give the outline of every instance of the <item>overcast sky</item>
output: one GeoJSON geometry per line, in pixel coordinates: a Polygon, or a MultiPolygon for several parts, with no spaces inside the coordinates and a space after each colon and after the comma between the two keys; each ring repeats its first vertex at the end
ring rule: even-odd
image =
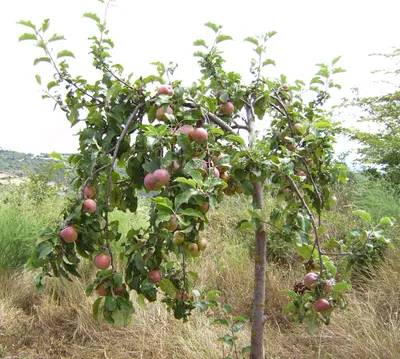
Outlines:
{"type": "MultiPolygon", "coordinates": [[[[190,83],[198,77],[196,60],[192,55],[195,49],[191,44],[198,38],[211,39],[213,33],[202,24],[209,21],[223,25],[225,33],[232,36],[236,41],[223,43],[228,68],[244,74],[248,73],[249,61],[252,55],[251,44],[240,41],[247,36],[252,36],[274,30],[279,33],[271,40],[268,56],[276,61],[277,67],[270,70],[272,75],[287,73],[290,82],[298,78],[308,81],[316,69],[314,65],[319,62],[329,62],[335,57],[341,55],[340,66],[346,69],[347,73],[339,75],[337,79],[343,86],[343,91],[337,94],[337,98],[348,95],[350,88],[357,86],[367,95],[379,93],[381,85],[374,83],[379,78],[371,76],[369,71],[386,66],[381,59],[367,56],[375,52],[390,52],[392,47],[399,47],[400,23],[398,19],[400,4],[392,0],[371,1],[349,0],[334,0],[238,1],[212,0],[194,1],[172,0],[166,1],[156,0],[148,1],[116,0],[109,9],[108,22],[111,37],[115,43],[114,61],[123,64],[128,72],[134,72],[134,78],[154,72],[151,61],[176,62],[179,66],[174,77],[190,83]]],[[[53,111],[53,103],[49,100],[42,100],[40,89],[34,77],[37,72],[44,77],[51,75],[50,65],[43,63],[33,67],[33,59],[42,54],[30,41],[18,43],[18,36],[30,29],[16,24],[19,19],[28,19],[39,25],[44,18],[51,18],[49,33],[64,34],[69,41],[54,43],[57,51],[66,48],[74,52],[77,59],[71,61],[72,69],[78,74],[87,74],[91,67],[88,37],[96,33],[95,22],[82,17],[83,12],[94,12],[103,16],[104,6],[95,0],[13,0],[2,3],[0,14],[0,24],[2,52],[0,58],[1,72],[0,101],[2,110],[0,114],[0,148],[25,152],[74,152],[77,148],[77,140],[64,115],[59,110],[53,111]]]]}

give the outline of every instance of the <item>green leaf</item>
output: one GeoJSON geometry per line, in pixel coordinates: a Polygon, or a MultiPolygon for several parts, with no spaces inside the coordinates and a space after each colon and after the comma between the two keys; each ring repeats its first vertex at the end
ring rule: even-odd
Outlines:
{"type": "Polygon", "coordinates": [[[331,123],[326,121],[320,121],[314,124],[314,128],[328,128],[332,127],[331,123]]]}
{"type": "Polygon", "coordinates": [[[228,136],[224,136],[227,138],[235,141],[243,145],[244,146],[246,145],[244,139],[242,137],[234,135],[226,135],[228,136]]]}
{"type": "Polygon", "coordinates": [[[357,211],[353,211],[353,214],[358,216],[360,217],[369,223],[372,223],[372,219],[369,213],[363,210],[355,210],[357,211]]]}
{"type": "Polygon", "coordinates": [[[218,43],[228,40],[232,40],[232,37],[228,35],[221,35],[223,34],[219,35],[216,39],[216,43],[218,43]]]}
{"type": "Polygon", "coordinates": [[[179,177],[177,178],[176,178],[174,182],[184,183],[189,185],[194,188],[196,187],[196,181],[189,179],[187,179],[183,177],[179,177]]]}
{"type": "Polygon", "coordinates": [[[389,217],[382,217],[380,220],[379,225],[393,225],[393,222],[391,218],[389,217]]]}
{"type": "Polygon", "coordinates": [[[100,19],[95,13],[91,13],[87,12],[88,13],[84,13],[83,16],[84,17],[91,19],[97,22],[98,23],[100,23],[100,19]]]}
{"type": "Polygon", "coordinates": [[[282,293],[287,295],[293,299],[297,299],[297,295],[294,291],[290,290],[282,290],[282,293]]]}
{"type": "Polygon", "coordinates": [[[227,319],[221,318],[219,319],[217,319],[212,322],[211,325],[220,325],[229,326],[229,323],[227,319]]]}
{"type": "Polygon", "coordinates": [[[244,323],[242,322],[238,322],[232,325],[232,330],[235,334],[237,332],[244,327],[244,323]]]}
{"type": "Polygon", "coordinates": [[[27,26],[35,30],[36,32],[36,26],[30,21],[25,20],[21,20],[17,22],[17,24],[21,24],[22,25],[27,26]]]}
{"type": "Polygon", "coordinates": [[[145,309],[146,309],[145,296],[143,294],[139,294],[137,298],[137,302],[140,308],[145,309]]]}
{"type": "Polygon", "coordinates": [[[183,192],[176,196],[174,203],[175,210],[179,208],[183,203],[187,203],[191,197],[198,194],[198,193],[199,192],[192,188],[189,189],[183,192]]]}
{"type": "Polygon", "coordinates": [[[25,33],[19,37],[18,41],[31,40],[37,40],[37,36],[34,34],[29,33],[25,33]]]}
{"type": "Polygon", "coordinates": [[[60,51],[57,55],[57,58],[66,57],[71,57],[75,58],[74,54],[70,51],[66,50],[64,50],[60,51]]]}
{"type": "Polygon", "coordinates": [[[173,206],[172,202],[169,198],[163,197],[156,197],[152,198],[153,203],[154,202],[159,206],[169,209],[171,211],[173,210],[173,206]]]}
{"type": "Polygon", "coordinates": [[[251,351],[251,346],[245,346],[247,347],[243,347],[242,350],[242,354],[250,353],[251,351]]]}
{"type": "Polygon", "coordinates": [[[39,57],[41,58],[37,58],[35,59],[33,64],[35,65],[39,63],[40,62],[46,62],[50,63],[50,61],[51,63],[50,58],[46,57],[39,57]]]}
{"type": "Polygon", "coordinates": [[[236,227],[235,229],[240,231],[248,229],[254,229],[254,224],[247,220],[242,220],[238,222],[236,227]]]}
{"type": "Polygon", "coordinates": [[[63,161],[63,159],[62,155],[56,152],[52,152],[48,155],[51,157],[58,160],[63,161]]]}
{"type": "Polygon", "coordinates": [[[216,24],[209,22],[205,23],[204,25],[208,27],[214,31],[216,33],[218,32],[219,28],[216,24]]]}
{"type": "Polygon", "coordinates": [[[349,290],[353,287],[349,284],[344,282],[340,282],[336,284],[331,288],[335,291],[338,291],[349,290]]]}
{"type": "Polygon", "coordinates": [[[323,263],[325,268],[331,273],[332,273],[333,276],[336,276],[337,270],[337,269],[333,262],[331,261],[324,261],[324,263],[323,263]]]}
{"type": "Polygon", "coordinates": [[[204,47],[208,48],[204,40],[200,39],[195,41],[194,41],[193,45],[196,46],[204,46],[204,47]]]}
{"type": "Polygon", "coordinates": [[[105,300],[105,301],[104,305],[106,309],[110,311],[114,311],[116,309],[117,305],[116,300],[113,296],[109,295],[108,295],[105,300]]]}
{"type": "Polygon", "coordinates": [[[65,37],[62,35],[54,34],[50,39],[49,37],[48,42],[52,42],[61,40],[65,40],[65,37]]]}
{"type": "Polygon", "coordinates": [[[196,217],[204,220],[204,214],[200,212],[196,211],[192,208],[188,208],[184,210],[180,213],[183,215],[194,217],[196,217]]]}
{"type": "Polygon", "coordinates": [[[249,321],[249,317],[246,315],[238,315],[233,317],[230,319],[234,322],[247,322],[249,321]]]}
{"type": "Polygon", "coordinates": [[[100,304],[103,298],[101,297],[99,298],[97,298],[93,304],[93,308],[92,310],[94,319],[97,321],[99,321],[100,317],[100,304]]]}
{"type": "Polygon", "coordinates": [[[274,65],[274,66],[276,65],[275,61],[271,59],[268,59],[264,61],[262,65],[263,66],[270,65],[274,65]]]}
{"type": "Polygon", "coordinates": [[[49,19],[45,19],[42,24],[42,27],[41,28],[43,32],[44,33],[49,27],[50,20],[49,19]]]}
{"type": "Polygon", "coordinates": [[[166,293],[172,298],[175,298],[177,292],[177,288],[174,285],[169,279],[165,278],[163,278],[159,283],[160,289],[166,293]]]}
{"type": "Polygon", "coordinates": [[[54,87],[58,86],[58,83],[54,81],[50,81],[47,85],[47,89],[49,90],[54,87]]]}
{"type": "Polygon", "coordinates": [[[259,43],[257,39],[253,37],[247,37],[243,40],[251,43],[252,43],[257,46],[259,45],[259,43]]]}
{"type": "Polygon", "coordinates": [[[41,84],[41,76],[37,74],[38,75],[35,75],[36,80],[40,86],[41,84]]]}
{"type": "Polygon", "coordinates": [[[134,259],[136,267],[141,274],[147,274],[147,272],[145,268],[145,264],[140,252],[136,252],[134,259]]]}
{"type": "Polygon", "coordinates": [[[38,258],[41,259],[45,257],[49,254],[53,252],[54,248],[53,244],[49,242],[43,242],[39,245],[38,249],[40,252],[38,258]]]}
{"type": "Polygon", "coordinates": [[[334,58],[331,63],[333,65],[334,65],[340,60],[341,56],[337,56],[339,57],[334,58]]]}

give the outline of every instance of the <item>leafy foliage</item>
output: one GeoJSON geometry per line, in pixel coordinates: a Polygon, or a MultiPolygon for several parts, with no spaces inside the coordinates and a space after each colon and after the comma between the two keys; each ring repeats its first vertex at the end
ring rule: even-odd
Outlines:
{"type": "MultiPolygon", "coordinates": [[[[395,184],[399,184],[400,172],[400,144],[399,140],[400,132],[400,93],[398,90],[399,84],[393,84],[394,90],[386,94],[372,97],[361,97],[356,89],[354,99],[345,101],[346,106],[356,107],[362,111],[362,115],[359,121],[362,124],[372,124],[375,128],[373,132],[362,129],[354,130],[350,133],[351,137],[359,142],[363,146],[357,151],[361,156],[361,161],[369,167],[377,168],[383,171],[395,184]]],[[[399,72],[399,63],[400,49],[395,49],[391,54],[374,54],[385,57],[391,60],[396,68],[392,70],[382,70],[377,72],[384,72],[388,75],[397,75],[399,72]]]]}
{"type": "MultiPolygon", "coordinates": [[[[337,267],[321,249],[321,216],[332,204],[331,184],[346,180],[345,167],[332,161],[334,136],[339,131],[324,106],[332,89],[341,87],[332,80],[334,75],[345,70],[336,67],[337,57],[330,65],[318,64],[318,71],[309,84],[297,79],[290,87],[284,74],[278,79],[265,78],[262,72],[265,66],[274,65],[273,59],[265,59],[266,44],[276,33],[272,31],[258,37],[244,39],[255,47],[250,69],[253,79],[249,84],[243,84],[241,74],[224,71],[225,60],[217,44],[232,39],[221,32],[223,27],[212,23],[205,24],[215,33],[212,45],[200,38],[194,45],[203,49],[194,54],[199,60],[202,77],[189,87],[183,87],[180,80],[169,81],[177,65],[154,62],[157,73],[133,79],[125,75],[123,66],[110,61],[114,44],[108,36],[108,29],[96,14],[86,12],[85,17],[95,22],[100,34],[91,37],[93,64],[100,77],[92,83],[80,76],[73,76],[69,71],[68,61],[73,61],[74,54],[68,50],[51,50],[49,45],[56,37],[47,38],[48,22],[40,27],[24,21],[20,23],[33,29],[32,36],[24,36],[43,49],[44,56],[34,60],[49,62],[54,71],[54,80],[45,85],[43,98],[51,98],[66,115],[73,127],[79,122],[84,127],[79,132],[80,152],[69,156],[68,162],[77,172],[72,184],[75,192],[63,214],[63,222],[54,229],[46,228],[39,233],[30,263],[33,268],[43,268],[36,281],[37,287],[41,289],[46,275],[62,276],[71,281],[71,276],[79,276],[78,265],[82,258],[91,258],[103,252],[110,256],[111,268],[101,268],[87,292],[89,296],[95,289],[101,297],[94,304],[94,318],[103,319],[118,327],[129,324],[132,308],[127,291],[133,289],[138,293],[140,306],[156,300],[158,294],[176,318],[186,320],[196,307],[205,308],[213,304],[212,299],[196,305],[194,287],[199,275],[188,271],[188,262],[197,261],[207,246],[200,234],[208,222],[207,213],[209,207],[215,207],[226,196],[242,193],[253,198],[248,211],[250,218],[238,224],[238,229],[254,228],[258,244],[256,260],[265,264],[265,227],[268,223],[287,235],[291,244],[305,260],[318,263],[321,278],[338,277],[337,267]],[[109,213],[116,209],[137,214],[138,192],[144,189],[151,195],[150,222],[148,227],[131,229],[123,239],[118,221],[109,221],[109,213]],[[267,181],[275,188],[281,201],[268,219],[262,203],[262,186],[267,181]],[[111,242],[122,241],[124,274],[117,273],[111,242]],[[77,239],[62,240],[60,233],[65,227],[72,227],[77,233],[77,239]],[[268,122],[271,126],[263,136],[255,130],[258,121],[268,122]],[[94,210],[86,211],[84,203],[89,200],[96,203],[94,210]],[[307,90],[316,94],[312,100],[306,101],[303,95],[307,90]],[[95,195],[85,195],[87,186],[95,188],[95,195]],[[116,294],[115,287],[125,285],[124,290],[116,294]],[[239,130],[248,131],[249,138],[244,138],[239,130]],[[157,278],[149,274],[157,272],[157,278]]],[[[264,273],[260,272],[254,298],[263,301],[264,273]]],[[[293,299],[302,302],[321,298],[322,293],[314,291],[293,299]]],[[[263,324],[263,302],[257,308],[252,321],[263,324]]],[[[329,322],[330,311],[327,316],[313,316],[311,325],[329,322]]],[[[337,294],[349,286],[338,280],[337,294]]],[[[225,343],[234,343],[234,338],[225,337],[225,343]]],[[[263,332],[258,329],[258,339],[263,332]]]]}

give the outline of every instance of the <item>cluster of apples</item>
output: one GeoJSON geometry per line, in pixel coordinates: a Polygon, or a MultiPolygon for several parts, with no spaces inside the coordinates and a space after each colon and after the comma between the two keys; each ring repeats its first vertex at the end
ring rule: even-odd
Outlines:
{"type": "MultiPolygon", "coordinates": [[[[94,200],[96,196],[96,188],[89,186],[85,186],[82,191],[82,196],[83,194],[84,200],[82,207],[83,211],[90,214],[94,213],[96,211],[97,207],[96,201],[94,200]]],[[[62,239],[67,243],[72,243],[76,241],[78,237],[78,233],[73,226],[68,226],[62,230],[59,234],[62,239]]]]}
{"type": "MultiPolygon", "coordinates": [[[[156,111],[156,119],[160,121],[164,121],[166,119],[165,114],[173,115],[173,111],[171,107],[163,105],[159,107],[156,111]]],[[[161,85],[158,89],[158,95],[167,95],[172,97],[174,94],[174,90],[172,86],[168,85],[161,85]]]]}
{"type": "MultiPolygon", "coordinates": [[[[319,274],[311,272],[305,275],[303,282],[304,284],[307,288],[312,289],[318,287],[322,288],[322,289],[325,294],[329,293],[332,289],[334,283],[330,280],[326,280],[322,281],[319,280],[319,274]]],[[[322,298],[315,301],[314,306],[314,310],[317,312],[324,312],[330,309],[331,305],[329,301],[326,299],[322,298]]]]}
{"type": "MultiPolygon", "coordinates": [[[[177,215],[173,214],[168,222],[163,227],[167,230],[173,232],[172,243],[177,246],[183,245],[185,252],[189,254],[193,257],[199,257],[202,251],[204,251],[208,246],[208,242],[203,238],[196,238],[195,242],[188,241],[184,232],[179,229],[178,221],[176,216],[177,215]]],[[[205,202],[200,206],[196,209],[203,213],[207,213],[209,209],[209,202],[205,202]]]]}

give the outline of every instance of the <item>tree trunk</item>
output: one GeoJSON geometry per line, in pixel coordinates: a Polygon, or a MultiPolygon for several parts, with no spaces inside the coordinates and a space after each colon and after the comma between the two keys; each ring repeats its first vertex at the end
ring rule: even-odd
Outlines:
{"type": "MultiPolygon", "coordinates": [[[[255,275],[253,303],[251,338],[251,359],[264,359],[263,348],[263,339],[265,318],[264,312],[266,293],[266,266],[267,262],[266,255],[266,234],[265,223],[262,222],[256,230],[255,236],[256,242],[255,265],[255,275]]],[[[264,210],[263,187],[262,182],[258,182],[253,185],[254,192],[253,195],[253,202],[257,208],[264,210]]]]}

